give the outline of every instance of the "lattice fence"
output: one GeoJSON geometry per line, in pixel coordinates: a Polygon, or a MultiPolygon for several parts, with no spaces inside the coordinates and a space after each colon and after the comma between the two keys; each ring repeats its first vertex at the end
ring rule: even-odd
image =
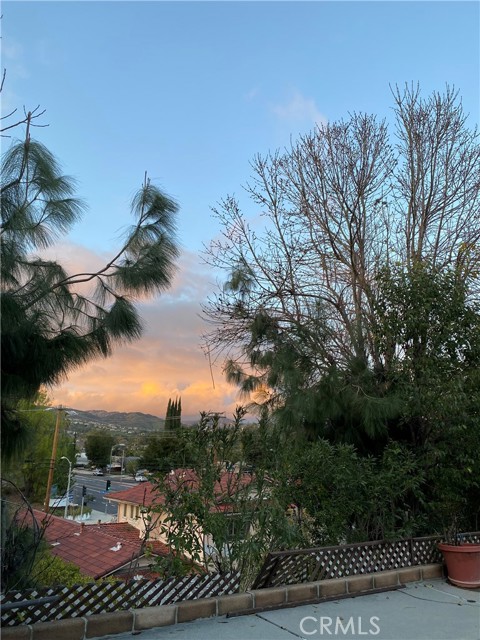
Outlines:
{"type": "MultiPolygon", "coordinates": [[[[315,581],[331,578],[338,578],[437,562],[441,562],[441,555],[437,548],[437,544],[441,539],[438,535],[429,537],[414,538],[392,541],[379,541],[297,550],[278,551],[269,553],[252,587],[253,589],[315,581]]],[[[462,534],[464,541],[480,543],[480,532],[462,534]]]]}
{"type": "Polygon", "coordinates": [[[125,583],[121,582],[111,583],[96,583],[68,588],[64,587],[38,589],[19,592],[10,592],[2,597],[1,626],[10,626],[62,619],[150,606],[170,604],[180,601],[231,594],[239,592],[240,574],[232,572],[224,575],[216,574],[150,581],[142,580],[125,583]],[[41,601],[24,607],[26,600],[41,601]],[[22,603],[18,608],[10,608],[13,602],[22,603]]]}

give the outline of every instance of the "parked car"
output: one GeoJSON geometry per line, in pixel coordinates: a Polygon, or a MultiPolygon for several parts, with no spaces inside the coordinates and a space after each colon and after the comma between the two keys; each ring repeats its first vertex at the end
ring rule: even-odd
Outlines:
{"type": "Polygon", "coordinates": [[[145,482],[148,480],[147,477],[142,474],[137,474],[135,477],[135,481],[138,482],[145,482]]]}
{"type": "Polygon", "coordinates": [[[96,468],[93,472],[93,475],[99,476],[103,476],[104,474],[103,470],[101,469],[96,468]]]}

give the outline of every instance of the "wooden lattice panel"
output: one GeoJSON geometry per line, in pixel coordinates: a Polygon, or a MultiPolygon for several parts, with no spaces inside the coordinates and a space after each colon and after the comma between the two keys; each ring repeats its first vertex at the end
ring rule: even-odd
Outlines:
{"type": "Polygon", "coordinates": [[[438,539],[423,538],[413,540],[413,545],[412,549],[413,561],[414,564],[428,564],[434,562],[440,562],[442,557],[441,554],[437,548],[438,539]]]}
{"type": "MultiPolygon", "coordinates": [[[[339,578],[432,563],[441,562],[441,556],[436,544],[442,539],[438,536],[431,537],[415,538],[393,541],[375,541],[364,543],[343,545],[332,547],[322,547],[311,549],[273,552],[268,555],[260,572],[251,588],[263,588],[333,578],[339,578]]],[[[480,532],[462,534],[462,539],[466,542],[480,542],[480,532]]]]}
{"type": "Polygon", "coordinates": [[[37,622],[57,620],[106,612],[112,612],[134,608],[174,603],[179,601],[233,594],[239,591],[240,575],[234,571],[223,575],[217,574],[202,576],[191,576],[156,581],[143,580],[124,583],[95,583],[68,588],[64,587],[29,590],[22,592],[10,592],[3,597],[1,604],[59,596],[55,602],[40,604],[2,611],[1,620],[2,627],[23,624],[33,624],[37,622]]]}

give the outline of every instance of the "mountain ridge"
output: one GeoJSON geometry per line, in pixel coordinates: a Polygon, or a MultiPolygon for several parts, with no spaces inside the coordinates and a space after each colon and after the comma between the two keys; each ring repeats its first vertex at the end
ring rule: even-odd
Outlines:
{"type": "Polygon", "coordinates": [[[80,410],[72,407],[65,409],[70,416],[70,422],[73,424],[80,424],[84,423],[103,426],[112,425],[122,428],[127,428],[142,431],[159,430],[163,430],[165,425],[165,420],[156,415],[139,412],[130,412],[110,411],[99,409],[80,410]]]}
{"type": "MultiPolygon", "coordinates": [[[[124,429],[142,432],[147,431],[163,431],[165,428],[165,419],[152,414],[136,411],[131,412],[109,411],[101,409],[94,409],[82,410],[71,407],[64,407],[64,409],[69,416],[69,420],[72,427],[79,427],[81,431],[86,431],[97,428],[101,429],[113,426],[120,430],[124,429]]],[[[199,419],[192,416],[182,416],[182,424],[190,426],[197,423],[199,419]]]]}

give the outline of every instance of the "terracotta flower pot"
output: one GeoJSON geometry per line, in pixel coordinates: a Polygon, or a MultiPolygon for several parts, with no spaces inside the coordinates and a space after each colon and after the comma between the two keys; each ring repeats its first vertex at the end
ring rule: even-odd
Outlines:
{"type": "Polygon", "coordinates": [[[447,567],[448,580],[455,585],[464,588],[480,588],[480,544],[473,544],[465,543],[458,546],[439,542],[438,547],[442,553],[447,567]]]}

